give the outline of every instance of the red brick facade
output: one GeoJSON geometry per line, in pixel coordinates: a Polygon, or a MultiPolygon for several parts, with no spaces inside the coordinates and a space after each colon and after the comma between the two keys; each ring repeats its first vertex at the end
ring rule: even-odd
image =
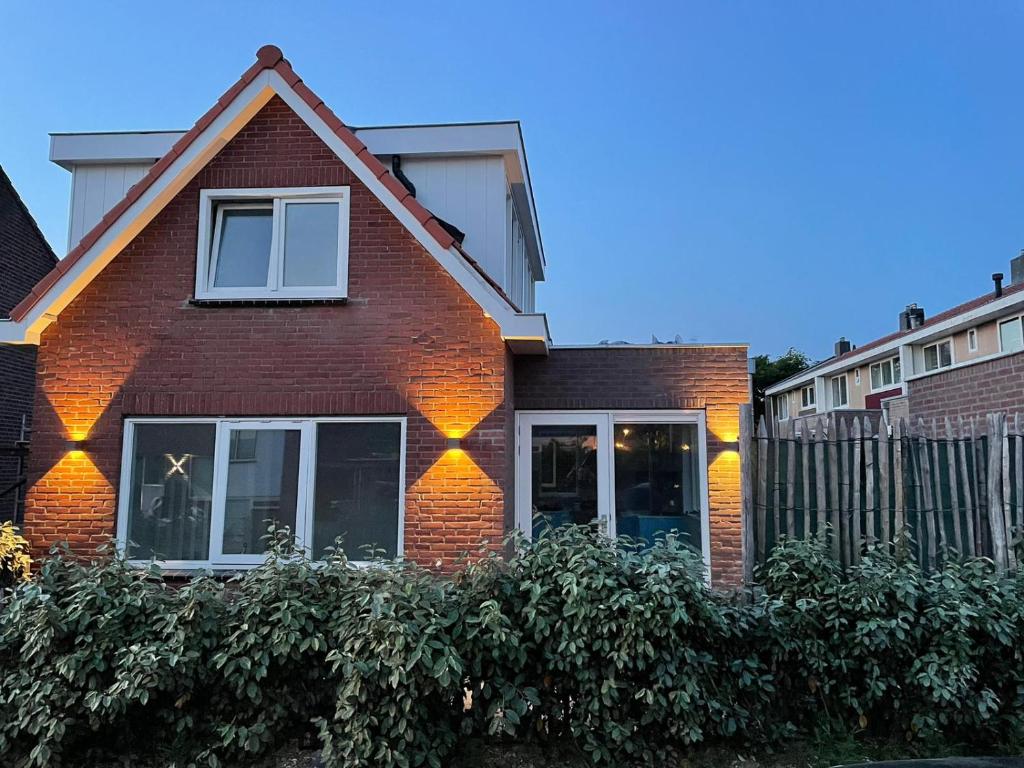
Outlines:
{"type": "Polygon", "coordinates": [[[911,418],[916,422],[919,417],[926,420],[963,417],[971,418],[995,412],[1024,413],[1024,351],[1014,354],[908,381],[908,407],[911,418]]]}
{"type": "Polygon", "coordinates": [[[554,348],[548,357],[523,357],[516,360],[514,384],[516,409],[527,410],[616,409],[697,409],[706,411],[707,424],[712,578],[715,585],[734,586],[742,582],[740,463],[736,445],[739,429],[739,404],[750,403],[746,346],[649,348],[640,346],[631,348],[554,348]]]}
{"type": "Polygon", "coordinates": [[[145,415],[198,416],[403,414],[408,416],[405,548],[409,555],[422,561],[451,563],[459,553],[504,533],[504,489],[510,469],[506,445],[510,415],[507,353],[497,327],[381,203],[281,100],[274,98],[47,328],[39,346],[36,437],[30,464],[31,489],[26,504],[26,532],[37,547],[65,539],[84,548],[101,544],[114,533],[124,417],[145,415]],[[196,306],[189,303],[194,290],[200,188],[280,187],[307,185],[351,185],[348,304],[301,306],[196,306]],[[464,453],[446,452],[446,436],[465,434],[464,453]],[[87,438],[85,452],[67,453],[67,439],[87,438]]]}

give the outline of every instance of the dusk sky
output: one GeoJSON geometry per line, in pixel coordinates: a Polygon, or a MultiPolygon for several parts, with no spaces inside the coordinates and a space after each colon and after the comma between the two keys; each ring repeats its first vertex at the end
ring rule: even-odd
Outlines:
{"type": "Polygon", "coordinates": [[[300,2],[45,3],[4,0],[0,12],[0,42],[6,68],[0,87],[0,160],[59,256],[66,251],[70,174],[47,161],[49,131],[187,129],[253,61],[258,46],[276,43],[298,72],[343,120],[354,125],[521,119],[548,263],[548,281],[538,289],[538,309],[547,312],[556,344],[680,337],[689,342],[750,342],[753,353],[779,354],[794,345],[814,358],[826,357],[840,334],[860,344],[896,329],[899,309],[914,300],[933,313],[991,289],[990,273],[1009,272],[1009,261],[1024,245],[1024,2],[820,2],[404,3],[300,2]]]}

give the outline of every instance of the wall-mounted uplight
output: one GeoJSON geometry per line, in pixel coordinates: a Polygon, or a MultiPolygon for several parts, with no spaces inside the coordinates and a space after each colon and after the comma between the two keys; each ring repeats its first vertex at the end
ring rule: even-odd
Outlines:
{"type": "Polygon", "coordinates": [[[86,440],[83,438],[73,438],[66,441],[65,447],[67,452],[81,452],[85,450],[86,444],[86,440]]]}
{"type": "Polygon", "coordinates": [[[448,437],[446,440],[446,446],[447,450],[462,450],[462,439],[458,437],[448,437]]]}

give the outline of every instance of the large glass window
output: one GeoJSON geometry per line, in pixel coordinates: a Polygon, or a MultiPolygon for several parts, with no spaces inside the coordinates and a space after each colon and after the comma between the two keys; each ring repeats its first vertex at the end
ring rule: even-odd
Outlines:
{"type": "Polygon", "coordinates": [[[783,421],[788,420],[789,416],[789,403],[788,394],[777,395],[775,399],[777,421],[783,421]]]}
{"type": "Polygon", "coordinates": [[[203,190],[200,194],[200,242],[196,294],[199,299],[268,299],[343,298],[347,291],[348,214],[348,187],[306,187],[275,189],[203,190]]]}
{"type": "Polygon", "coordinates": [[[313,535],[313,552],[320,555],[327,546],[333,546],[337,537],[342,535],[346,554],[353,560],[366,560],[368,548],[383,550],[384,557],[396,557],[399,536],[399,505],[401,442],[401,425],[396,422],[321,423],[317,427],[317,446],[313,535]]]}
{"type": "Polygon", "coordinates": [[[832,407],[837,408],[848,406],[848,386],[846,373],[831,379],[831,385],[832,407]]]}
{"type": "Polygon", "coordinates": [[[271,523],[295,531],[299,470],[299,459],[301,434],[298,429],[230,429],[232,450],[251,447],[253,458],[233,459],[229,461],[227,470],[222,554],[243,554],[262,553],[265,549],[263,540],[271,523]]]}
{"type": "Polygon", "coordinates": [[[616,532],[650,542],[670,531],[679,531],[698,552],[702,546],[698,432],[696,424],[676,423],[662,424],[640,423],[620,423],[615,425],[615,442],[614,465],[616,532]]]}
{"type": "Polygon", "coordinates": [[[532,468],[532,506],[533,534],[537,535],[548,528],[571,524],[587,524],[597,517],[598,478],[597,455],[598,443],[596,426],[587,424],[539,425],[533,427],[531,436],[532,468]]]}
{"type": "Polygon", "coordinates": [[[1000,350],[1004,352],[1018,351],[1024,348],[1024,334],[1022,334],[1022,321],[1020,317],[999,323],[1000,350]]]}
{"type": "Polygon", "coordinates": [[[344,550],[352,561],[365,560],[367,546],[386,557],[400,556],[403,488],[404,420],[397,418],[358,419],[270,420],[129,421],[126,426],[126,475],[122,483],[118,536],[131,560],[157,559],[181,567],[208,565],[230,567],[256,564],[265,556],[267,528],[272,523],[291,530],[300,544],[319,556],[342,535],[344,550]]]}
{"type": "Polygon", "coordinates": [[[871,388],[873,391],[884,389],[901,383],[901,371],[899,358],[895,357],[887,360],[871,364],[870,371],[871,388]]]}
{"type": "Polygon", "coordinates": [[[674,530],[709,560],[705,430],[702,413],[685,411],[622,411],[520,412],[517,416],[516,513],[519,529],[536,537],[555,527],[571,524],[596,525],[597,530],[612,535],[623,535],[649,543],[674,530]]]}
{"type": "Polygon", "coordinates": [[[813,384],[803,388],[801,391],[801,407],[804,409],[812,408],[815,404],[815,387],[813,384]]]}
{"type": "Polygon", "coordinates": [[[127,555],[133,559],[204,560],[208,557],[213,484],[215,424],[140,424],[135,427],[127,498],[122,500],[127,516],[127,555]]]}

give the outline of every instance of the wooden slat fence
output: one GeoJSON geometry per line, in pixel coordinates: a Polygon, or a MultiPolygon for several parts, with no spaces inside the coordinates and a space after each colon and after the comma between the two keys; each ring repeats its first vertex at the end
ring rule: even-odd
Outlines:
{"type": "Polygon", "coordinates": [[[802,424],[798,435],[792,423],[782,422],[777,434],[770,435],[763,418],[754,431],[747,410],[741,436],[743,467],[745,574],[750,580],[755,563],[762,562],[782,535],[791,538],[824,537],[834,556],[845,565],[858,562],[870,542],[891,546],[902,538],[910,544],[923,567],[932,569],[951,553],[990,557],[1001,571],[1017,567],[1016,537],[1024,524],[1024,425],[1019,415],[991,414],[983,419],[954,420],[873,425],[869,419],[830,418],[802,424]]]}

